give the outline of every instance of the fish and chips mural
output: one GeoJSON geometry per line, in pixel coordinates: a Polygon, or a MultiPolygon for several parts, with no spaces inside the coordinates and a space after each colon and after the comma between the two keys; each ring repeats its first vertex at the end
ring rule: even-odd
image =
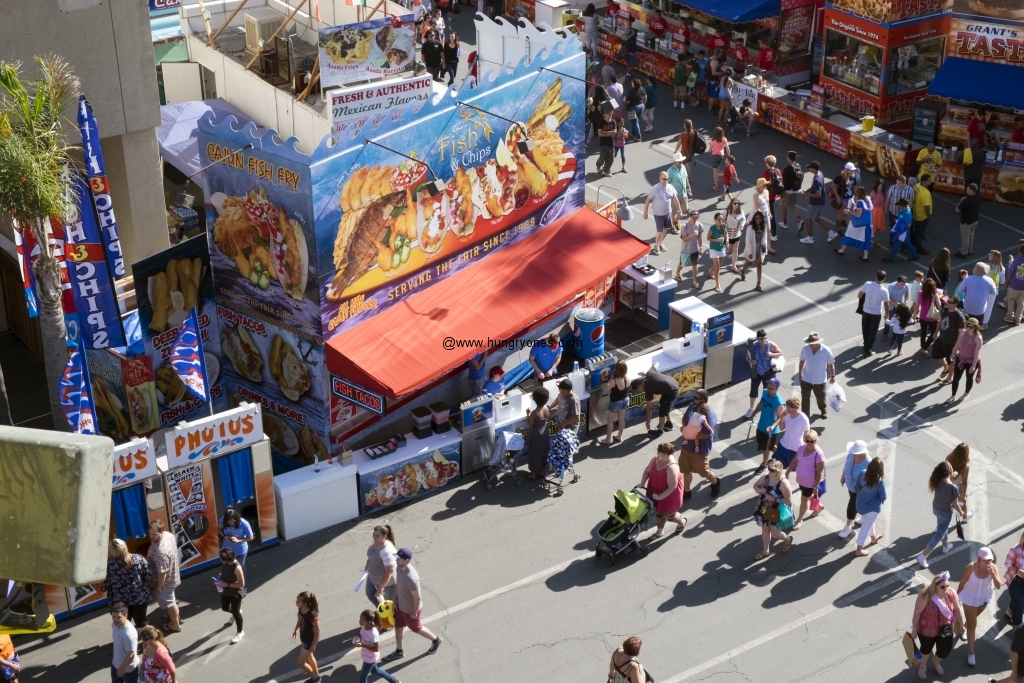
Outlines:
{"type": "Polygon", "coordinates": [[[290,460],[297,467],[326,452],[330,418],[324,344],[333,337],[472,263],[540,229],[584,204],[584,55],[575,37],[497,74],[485,74],[476,86],[452,89],[430,101],[395,110],[362,127],[324,140],[310,156],[297,151],[294,139],[283,141],[272,131],[258,133],[254,124],[209,114],[199,123],[200,164],[207,165],[210,259],[223,344],[225,388],[229,400],[258,401],[271,416],[276,470],[290,460]]]}

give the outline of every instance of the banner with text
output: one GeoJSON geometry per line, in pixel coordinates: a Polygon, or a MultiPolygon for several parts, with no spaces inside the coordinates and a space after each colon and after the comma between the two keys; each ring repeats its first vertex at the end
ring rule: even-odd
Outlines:
{"type": "Polygon", "coordinates": [[[414,37],[414,18],[412,14],[394,16],[320,29],[318,33],[321,79],[324,88],[365,81],[413,71],[416,49],[414,37]]]}
{"type": "Polygon", "coordinates": [[[357,87],[330,91],[329,111],[333,126],[332,131],[336,138],[350,128],[354,127],[359,128],[368,121],[375,126],[382,122],[388,111],[394,112],[396,108],[404,108],[413,102],[425,103],[434,94],[432,78],[429,74],[425,76],[399,79],[357,87]]]}

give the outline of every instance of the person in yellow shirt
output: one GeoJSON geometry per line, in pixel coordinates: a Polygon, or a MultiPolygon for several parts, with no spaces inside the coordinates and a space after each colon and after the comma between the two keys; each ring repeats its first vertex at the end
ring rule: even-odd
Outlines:
{"type": "Polygon", "coordinates": [[[918,254],[927,255],[928,251],[924,249],[922,244],[933,210],[933,204],[931,190],[934,181],[932,176],[927,173],[922,173],[919,183],[914,186],[913,216],[914,224],[911,236],[911,241],[918,254]]]}
{"type": "Polygon", "coordinates": [[[934,179],[942,162],[941,154],[935,148],[934,142],[929,142],[926,147],[922,149],[918,152],[917,161],[921,166],[921,173],[929,173],[934,179]]]}

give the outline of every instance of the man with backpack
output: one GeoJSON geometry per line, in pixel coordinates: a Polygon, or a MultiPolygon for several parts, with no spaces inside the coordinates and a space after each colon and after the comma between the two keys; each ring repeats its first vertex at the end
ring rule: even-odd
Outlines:
{"type": "Polygon", "coordinates": [[[764,158],[764,162],[767,168],[762,176],[768,183],[771,239],[774,242],[778,241],[777,232],[776,207],[776,200],[785,193],[785,187],[782,173],[776,168],[777,162],[777,158],[773,155],[769,155],[764,158]]]}
{"type": "Polygon", "coordinates": [[[808,198],[809,207],[805,222],[807,236],[801,239],[800,243],[814,244],[813,228],[815,221],[828,231],[829,227],[820,216],[826,201],[825,178],[820,171],[820,163],[812,160],[809,164],[809,169],[812,174],[812,180],[809,189],[803,192],[804,196],[808,198]]]}
{"type": "Polygon", "coordinates": [[[784,228],[789,229],[789,215],[791,211],[797,222],[797,235],[801,233],[804,226],[798,208],[798,200],[802,192],[803,179],[804,175],[800,164],[796,162],[798,154],[794,151],[788,151],[787,156],[787,165],[782,173],[785,192],[782,196],[781,209],[782,224],[784,228]]]}

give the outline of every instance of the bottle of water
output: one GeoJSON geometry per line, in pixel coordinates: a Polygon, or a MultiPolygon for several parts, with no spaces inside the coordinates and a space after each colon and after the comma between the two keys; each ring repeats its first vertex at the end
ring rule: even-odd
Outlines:
{"type": "Polygon", "coordinates": [[[579,370],[579,363],[578,361],[574,361],[573,368],[573,372],[578,372],[579,370]]]}
{"type": "Polygon", "coordinates": [[[320,468],[319,461],[318,457],[314,454],[314,472],[318,473],[320,472],[320,468]]]}

